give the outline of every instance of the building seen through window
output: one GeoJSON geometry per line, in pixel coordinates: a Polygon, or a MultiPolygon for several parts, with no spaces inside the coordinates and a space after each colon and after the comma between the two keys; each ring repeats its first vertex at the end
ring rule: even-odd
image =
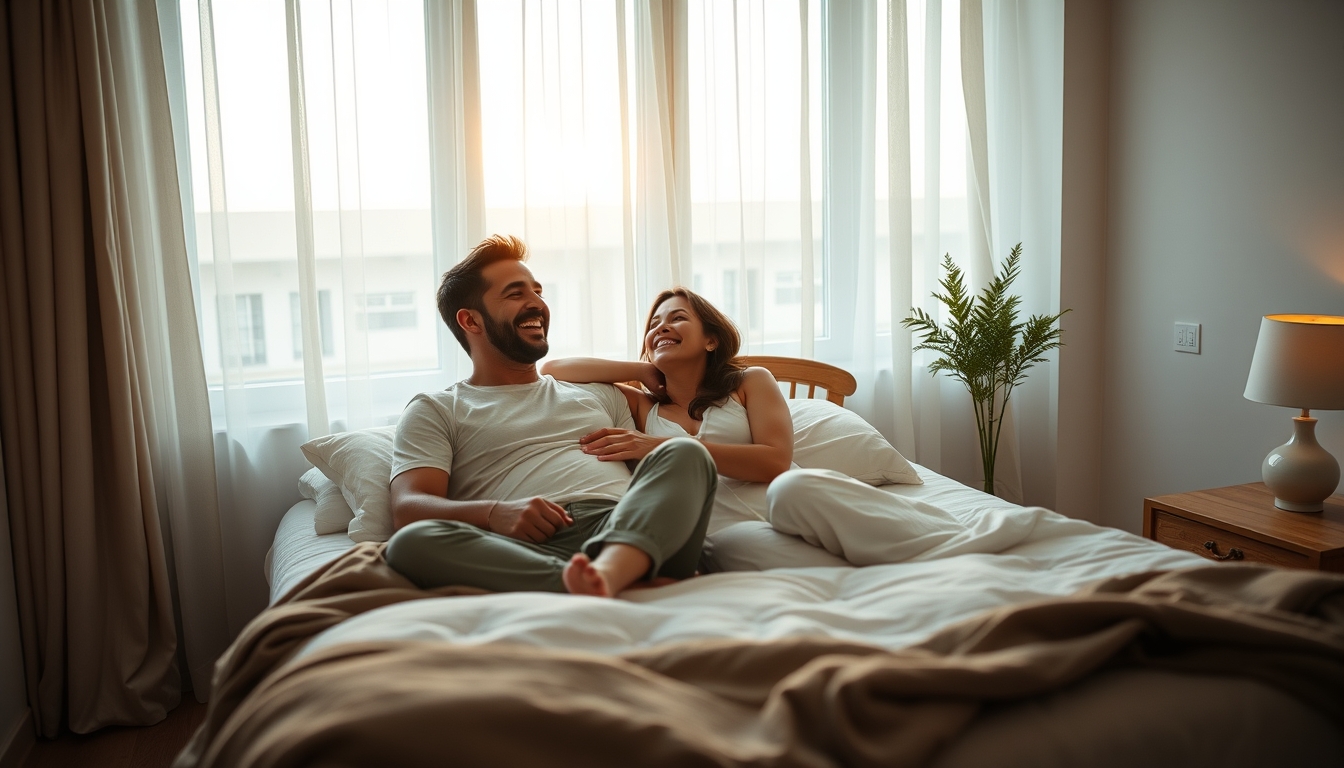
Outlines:
{"type": "Polygon", "coordinates": [[[371,331],[413,328],[417,325],[417,313],[415,309],[416,292],[412,291],[396,291],[392,292],[367,294],[364,298],[363,306],[365,314],[366,328],[371,331]]]}
{"type": "Polygon", "coordinates": [[[236,313],[240,358],[241,364],[245,366],[256,366],[265,365],[267,361],[266,346],[266,336],[263,295],[259,293],[236,295],[236,313]]]}
{"type": "MultiPolygon", "coordinates": [[[[320,289],[318,293],[318,310],[321,353],[325,359],[334,355],[335,350],[331,300],[331,289],[320,289]]],[[[293,360],[301,360],[303,356],[301,303],[299,293],[290,292],[291,329],[293,360]]]]}

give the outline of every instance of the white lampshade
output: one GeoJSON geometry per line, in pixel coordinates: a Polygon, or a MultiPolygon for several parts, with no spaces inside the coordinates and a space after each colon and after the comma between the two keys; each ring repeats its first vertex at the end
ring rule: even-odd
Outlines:
{"type": "Polygon", "coordinates": [[[1302,409],[1344,410],[1344,316],[1282,314],[1265,316],[1262,320],[1244,396],[1251,401],[1302,409]]]}
{"type": "Polygon", "coordinates": [[[1263,318],[1244,395],[1253,401],[1302,409],[1302,415],[1293,418],[1294,433],[1288,442],[1271,451],[1262,464],[1263,481],[1275,496],[1275,507],[1294,512],[1319,512],[1341,479],[1339,464],[1315,439],[1315,420],[1308,415],[1311,409],[1344,410],[1344,317],[1313,315],[1270,315],[1263,318]]]}

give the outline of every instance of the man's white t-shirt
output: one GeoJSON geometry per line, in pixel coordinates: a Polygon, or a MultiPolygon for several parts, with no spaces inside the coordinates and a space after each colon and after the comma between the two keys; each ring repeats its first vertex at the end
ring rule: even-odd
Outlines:
{"type": "Polygon", "coordinates": [[[484,387],[459,382],[440,392],[419,394],[408,404],[397,425],[391,477],[413,468],[432,467],[450,473],[449,498],[456,500],[507,500],[541,497],[560,505],[584,499],[619,500],[629,485],[630,473],[624,461],[603,462],[580,451],[579,438],[603,427],[636,429],[625,397],[611,384],[571,384],[543,375],[537,383],[484,387]]]}

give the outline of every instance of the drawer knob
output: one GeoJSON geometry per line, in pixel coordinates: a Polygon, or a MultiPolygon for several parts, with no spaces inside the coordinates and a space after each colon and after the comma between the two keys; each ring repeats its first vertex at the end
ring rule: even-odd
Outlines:
{"type": "Polygon", "coordinates": [[[1204,548],[1210,551],[1214,559],[1221,561],[1234,560],[1243,560],[1244,554],[1240,549],[1234,548],[1229,549],[1227,554],[1219,554],[1217,545],[1214,541],[1210,540],[1204,543],[1204,548]]]}

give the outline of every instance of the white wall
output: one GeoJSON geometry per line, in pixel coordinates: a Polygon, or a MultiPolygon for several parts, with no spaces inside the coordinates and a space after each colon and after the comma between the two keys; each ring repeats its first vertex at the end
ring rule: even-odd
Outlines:
{"type": "MultiPolygon", "coordinates": [[[[0,472],[0,756],[11,746],[10,739],[27,712],[27,698],[21,651],[10,533],[4,476],[0,472]]],[[[25,734],[15,742],[30,740],[32,735],[25,734]]],[[[0,444],[0,457],[4,447],[0,444]]]]}
{"type": "MultiPolygon", "coordinates": [[[[1280,312],[1344,314],[1344,6],[1335,0],[1116,0],[1112,3],[1108,254],[1106,258],[1101,522],[1137,532],[1143,497],[1259,480],[1263,455],[1290,436],[1292,410],[1248,402],[1242,394],[1262,314],[1280,312]],[[1202,355],[1172,352],[1172,324],[1177,320],[1203,324],[1202,355]]],[[[1318,438],[1337,458],[1344,457],[1344,412],[1319,410],[1318,438]]]]}

